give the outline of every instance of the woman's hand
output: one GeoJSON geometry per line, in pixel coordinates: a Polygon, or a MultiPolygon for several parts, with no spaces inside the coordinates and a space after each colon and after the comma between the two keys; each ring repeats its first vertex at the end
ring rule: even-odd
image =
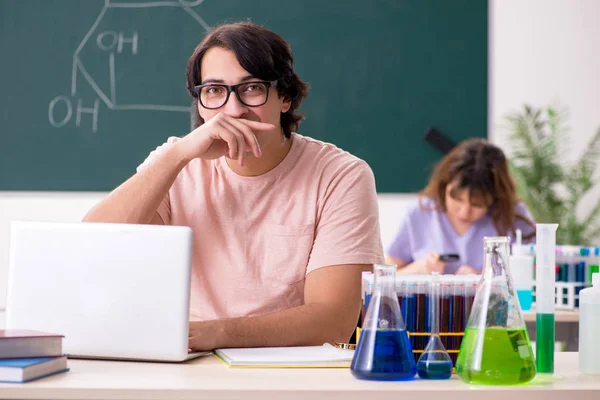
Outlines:
{"type": "Polygon", "coordinates": [[[266,131],[275,129],[275,125],[250,120],[233,118],[223,113],[220,113],[215,116],[194,130],[177,143],[184,157],[188,162],[195,158],[210,159],[214,159],[226,156],[231,159],[238,159],[239,164],[243,166],[247,152],[251,152],[256,158],[262,155],[258,141],[254,133],[256,131],[266,131]]]}
{"type": "Polygon", "coordinates": [[[422,274],[429,274],[433,272],[437,272],[443,274],[446,266],[446,262],[440,260],[439,258],[440,254],[436,252],[432,252],[428,254],[422,259],[417,261],[416,263],[419,267],[422,274]]]}

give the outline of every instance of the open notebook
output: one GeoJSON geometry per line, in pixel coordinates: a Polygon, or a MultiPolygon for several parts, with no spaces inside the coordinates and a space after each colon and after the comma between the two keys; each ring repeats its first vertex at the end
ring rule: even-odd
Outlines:
{"type": "Polygon", "coordinates": [[[218,349],[213,353],[226,364],[230,367],[250,367],[283,368],[345,368],[349,367],[355,350],[344,350],[338,349],[328,343],[320,346],[279,347],[251,348],[240,348],[218,349]]]}

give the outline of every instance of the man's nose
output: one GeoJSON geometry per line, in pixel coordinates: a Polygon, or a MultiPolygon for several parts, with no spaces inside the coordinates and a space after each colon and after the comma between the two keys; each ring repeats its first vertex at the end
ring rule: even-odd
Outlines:
{"type": "Polygon", "coordinates": [[[235,92],[231,92],[229,98],[226,103],[223,107],[223,112],[232,117],[237,118],[242,116],[248,112],[248,107],[242,104],[239,100],[235,92]]]}

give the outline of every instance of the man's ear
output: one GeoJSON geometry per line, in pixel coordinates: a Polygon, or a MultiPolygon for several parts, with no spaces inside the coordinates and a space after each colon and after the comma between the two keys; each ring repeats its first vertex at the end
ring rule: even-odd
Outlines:
{"type": "Polygon", "coordinates": [[[291,99],[287,98],[285,98],[281,104],[281,113],[286,113],[291,107],[291,99]]]}

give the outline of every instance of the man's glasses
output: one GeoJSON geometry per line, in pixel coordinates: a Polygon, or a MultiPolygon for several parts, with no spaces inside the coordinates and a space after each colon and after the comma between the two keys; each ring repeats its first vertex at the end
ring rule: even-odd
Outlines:
{"type": "Polygon", "coordinates": [[[268,99],[269,87],[277,87],[277,80],[273,81],[255,81],[242,83],[234,85],[214,84],[208,84],[198,85],[194,87],[194,91],[202,106],[207,109],[216,109],[220,108],[226,104],[232,91],[235,92],[237,99],[243,104],[250,107],[256,107],[264,105],[268,99]]]}

